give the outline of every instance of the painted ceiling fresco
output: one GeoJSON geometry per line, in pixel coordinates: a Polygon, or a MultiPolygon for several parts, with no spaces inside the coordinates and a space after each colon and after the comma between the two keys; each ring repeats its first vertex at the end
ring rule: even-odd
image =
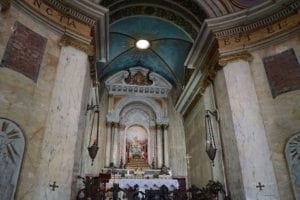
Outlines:
{"type": "Polygon", "coordinates": [[[182,82],[184,77],[184,62],[192,45],[192,38],[180,28],[172,23],[159,18],[146,16],[135,16],[133,17],[128,17],[118,21],[110,25],[110,61],[104,66],[98,67],[98,71],[100,79],[105,79],[108,77],[121,70],[126,70],[132,67],[140,66],[148,69],[161,75],[171,83],[176,86],[177,84],[182,82]],[[147,39],[150,43],[150,48],[145,50],[136,49],[135,43],[140,39],[147,39]]]}

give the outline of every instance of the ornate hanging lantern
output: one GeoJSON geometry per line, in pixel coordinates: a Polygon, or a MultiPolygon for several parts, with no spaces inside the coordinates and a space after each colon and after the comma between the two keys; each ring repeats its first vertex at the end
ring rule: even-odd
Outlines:
{"type": "Polygon", "coordinates": [[[215,142],[213,130],[211,121],[211,117],[210,114],[216,117],[218,121],[218,115],[217,111],[212,112],[208,110],[206,110],[205,121],[206,139],[206,152],[208,156],[212,162],[212,163],[214,167],[214,161],[216,154],[217,150],[215,142]]]}
{"type": "Polygon", "coordinates": [[[90,136],[89,145],[88,149],[89,155],[92,160],[92,164],[90,165],[93,165],[93,163],[99,149],[98,145],[99,131],[99,110],[95,110],[97,111],[94,111],[93,115],[91,131],[90,136]],[[94,120],[96,114],[97,116],[97,123],[96,138],[93,142],[93,143],[91,146],[92,132],[93,134],[94,120]]]}

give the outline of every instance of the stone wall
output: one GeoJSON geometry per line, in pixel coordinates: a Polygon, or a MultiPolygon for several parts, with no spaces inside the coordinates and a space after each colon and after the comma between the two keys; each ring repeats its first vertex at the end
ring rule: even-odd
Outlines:
{"type": "Polygon", "coordinates": [[[0,57],[2,60],[7,43],[10,36],[14,30],[14,25],[16,21],[18,21],[30,29],[48,39],[46,47],[36,83],[22,74],[5,67],[0,67],[0,116],[10,119],[18,123],[24,132],[26,143],[23,162],[20,174],[16,197],[16,199],[32,199],[32,190],[36,187],[37,181],[36,175],[38,164],[41,154],[42,142],[44,134],[46,121],[55,77],[59,54],[60,54],[59,40],[60,36],[22,12],[12,6],[9,10],[4,13],[0,13],[0,57]]]}
{"type": "MultiPolygon", "coordinates": [[[[88,148],[90,137],[92,123],[91,122],[92,114],[90,111],[86,113],[86,128],[84,136],[84,141],[82,147],[81,165],[81,169],[80,173],[83,177],[87,174],[93,174],[97,175],[103,167],[105,167],[106,144],[107,130],[106,118],[108,106],[108,95],[107,91],[104,87],[104,85],[102,85],[100,90],[101,91],[99,107],[100,115],[99,126],[99,139],[98,143],[99,149],[95,158],[93,166],[92,163],[91,158],[89,157],[87,148],[88,148]]],[[[94,105],[95,103],[95,90],[92,90],[90,94],[90,99],[93,99],[94,105]]],[[[96,119],[95,119],[93,127],[94,131],[93,134],[95,137],[96,131],[96,119]]]]}
{"type": "Polygon", "coordinates": [[[259,103],[267,136],[269,148],[270,148],[272,159],[281,199],[294,199],[291,185],[291,181],[285,156],[284,151],[286,143],[290,137],[300,131],[300,90],[295,90],[281,94],[273,98],[262,59],[266,57],[272,56],[293,48],[298,59],[298,63],[300,63],[300,35],[290,38],[286,41],[258,51],[251,52],[254,58],[251,63],[251,67],[259,103]]]}
{"type": "Polygon", "coordinates": [[[198,187],[203,187],[207,184],[209,180],[212,180],[212,173],[210,161],[205,151],[205,144],[206,140],[205,135],[205,119],[204,121],[205,111],[204,98],[202,97],[193,108],[191,112],[186,116],[184,125],[185,127],[186,148],[186,152],[191,156],[190,161],[190,166],[188,170],[188,178],[190,179],[189,183],[197,186],[198,187]]]}

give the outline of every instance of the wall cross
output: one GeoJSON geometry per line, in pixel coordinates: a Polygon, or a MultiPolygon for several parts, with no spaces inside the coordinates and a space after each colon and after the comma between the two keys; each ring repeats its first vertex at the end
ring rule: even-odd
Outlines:
{"type": "Polygon", "coordinates": [[[264,190],[262,188],[266,186],[264,185],[262,185],[260,181],[256,187],[257,189],[258,187],[260,191],[264,190]]]}
{"type": "Polygon", "coordinates": [[[186,159],[188,170],[190,167],[190,163],[189,160],[193,157],[188,154],[186,154],[185,159],[186,159]]]}
{"type": "Polygon", "coordinates": [[[49,187],[51,187],[53,192],[54,191],[56,190],[54,189],[59,187],[60,186],[56,185],[56,181],[54,181],[53,184],[49,184],[49,187]]]}

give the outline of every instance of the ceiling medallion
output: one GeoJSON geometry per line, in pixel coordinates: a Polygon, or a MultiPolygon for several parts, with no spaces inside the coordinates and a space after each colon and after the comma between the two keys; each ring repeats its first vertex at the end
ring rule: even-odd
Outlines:
{"type": "Polygon", "coordinates": [[[147,40],[141,39],[136,42],[136,47],[139,49],[143,49],[141,50],[148,49],[150,46],[150,42],[147,40]]]}

